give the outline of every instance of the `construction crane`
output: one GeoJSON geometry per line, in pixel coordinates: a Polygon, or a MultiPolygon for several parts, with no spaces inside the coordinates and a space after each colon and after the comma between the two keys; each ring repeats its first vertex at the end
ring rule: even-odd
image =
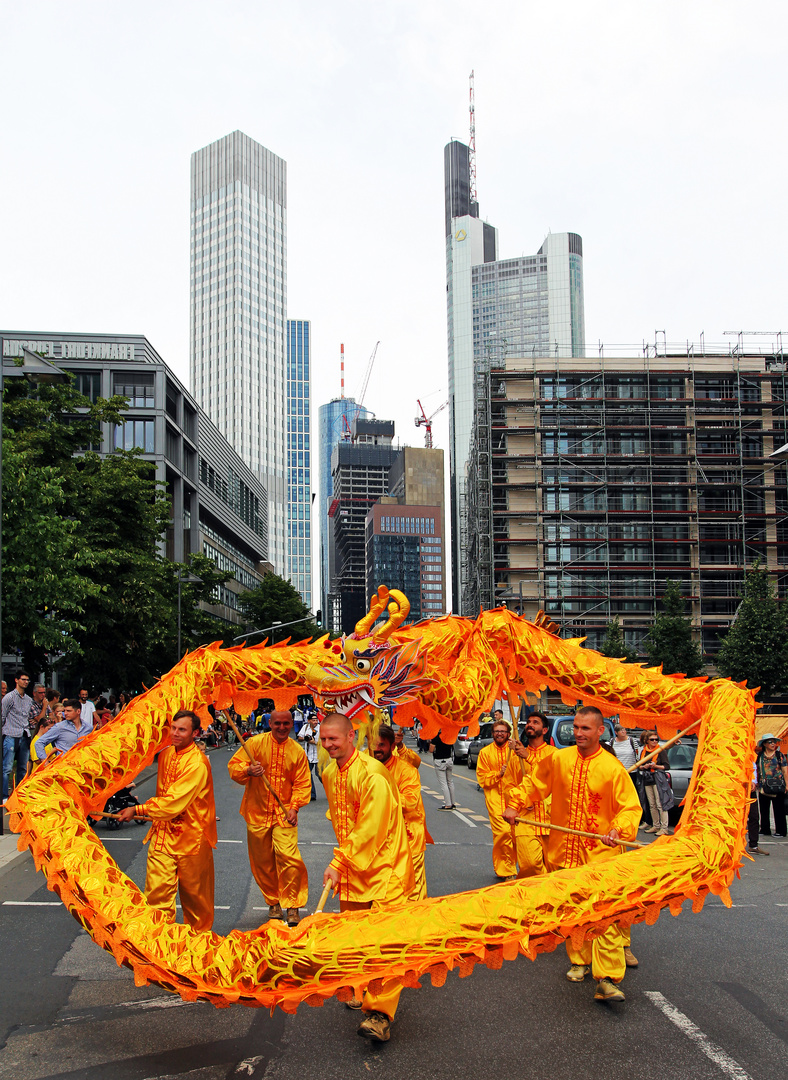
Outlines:
{"type": "Polygon", "coordinates": [[[444,402],[428,417],[425,412],[421,402],[417,398],[417,402],[421,415],[416,417],[414,422],[416,427],[425,426],[425,448],[433,448],[432,425],[434,418],[448,406],[449,402],[448,400],[444,402]]]}
{"type": "Polygon", "coordinates": [[[360,408],[363,404],[369,383],[376,356],[381,341],[377,341],[373,351],[369,359],[360,391],[357,404],[360,408]]]}

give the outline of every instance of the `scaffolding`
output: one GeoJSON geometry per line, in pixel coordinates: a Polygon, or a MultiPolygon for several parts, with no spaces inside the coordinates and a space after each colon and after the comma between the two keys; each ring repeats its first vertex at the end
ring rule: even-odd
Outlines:
{"type": "Polygon", "coordinates": [[[692,620],[707,654],[714,653],[735,612],[745,569],[759,559],[775,576],[782,595],[788,583],[788,492],[786,470],[767,460],[773,449],[788,441],[785,362],[782,353],[749,355],[737,348],[718,353],[688,345],[680,357],[655,343],[633,358],[590,360],[530,357],[477,366],[474,389],[475,416],[467,484],[466,586],[462,613],[470,615],[505,600],[530,616],[540,607],[560,623],[564,636],[585,637],[598,646],[611,618],[621,619],[627,643],[640,651],[668,582],[677,581],[691,604],[692,620]]]}

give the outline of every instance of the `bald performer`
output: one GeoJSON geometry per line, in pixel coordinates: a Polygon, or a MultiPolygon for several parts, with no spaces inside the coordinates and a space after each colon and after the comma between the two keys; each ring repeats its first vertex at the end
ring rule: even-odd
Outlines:
{"type": "MultiPolygon", "coordinates": [[[[334,713],[326,716],[321,725],[321,743],[332,759],[322,776],[328,800],[330,816],[337,838],[334,856],[324,874],[323,885],[330,885],[338,893],[342,912],[377,909],[406,903],[415,886],[412,858],[397,789],[387,768],[369,754],[358,754],[352,723],[344,714],[334,713]]],[[[377,1042],[388,1041],[402,986],[397,980],[386,980],[377,995],[367,991],[357,1004],[366,1014],[358,1030],[359,1035],[377,1042]]]]}
{"type": "Polygon", "coordinates": [[[299,810],[311,801],[311,781],[308,760],[301,746],[289,737],[294,722],[288,710],[275,710],[270,717],[270,731],[248,739],[228,762],[230,777],[245,788],[240,811],[246,822],[249,860],[253,875],[269,906],[269,919],[282,918],[285,910],[288,925],[295,926],[299,921],[299,908],[306,906],[308,895],[307,870],[298,846],[297,818],[299,810]],[[286,808],[284,812],[264,781],[264,776],[286,808]]]}

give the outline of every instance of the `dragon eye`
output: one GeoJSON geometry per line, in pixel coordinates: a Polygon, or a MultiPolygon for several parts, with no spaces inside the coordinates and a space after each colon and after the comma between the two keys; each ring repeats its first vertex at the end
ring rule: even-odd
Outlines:
{"type": "Polygon", "coordinates": [[[371,668],[371,661],[367,659],[356,659],[354,662],[356,670],[361,673],[367,673],[371,668]]]}
{"type": "Polygon", "coordinates": [[[346,662],[346,657],[344,651],[340,651],[339,658],[342,664],[346,662]]]}

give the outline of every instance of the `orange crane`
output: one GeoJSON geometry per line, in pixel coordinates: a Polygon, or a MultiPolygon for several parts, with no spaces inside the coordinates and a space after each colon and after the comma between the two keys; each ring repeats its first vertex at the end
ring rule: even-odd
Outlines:
{"type": "Polygon", "coordinates": [[[425,426],[425,448],[433,448],[432,425],[434,418],[448,406],[449,402],[448,400],[444,402],[428,417],[425,412],[421,402],[417,398],[417,402],[421,415],[415,418],[415,427],[425,426]]]}

